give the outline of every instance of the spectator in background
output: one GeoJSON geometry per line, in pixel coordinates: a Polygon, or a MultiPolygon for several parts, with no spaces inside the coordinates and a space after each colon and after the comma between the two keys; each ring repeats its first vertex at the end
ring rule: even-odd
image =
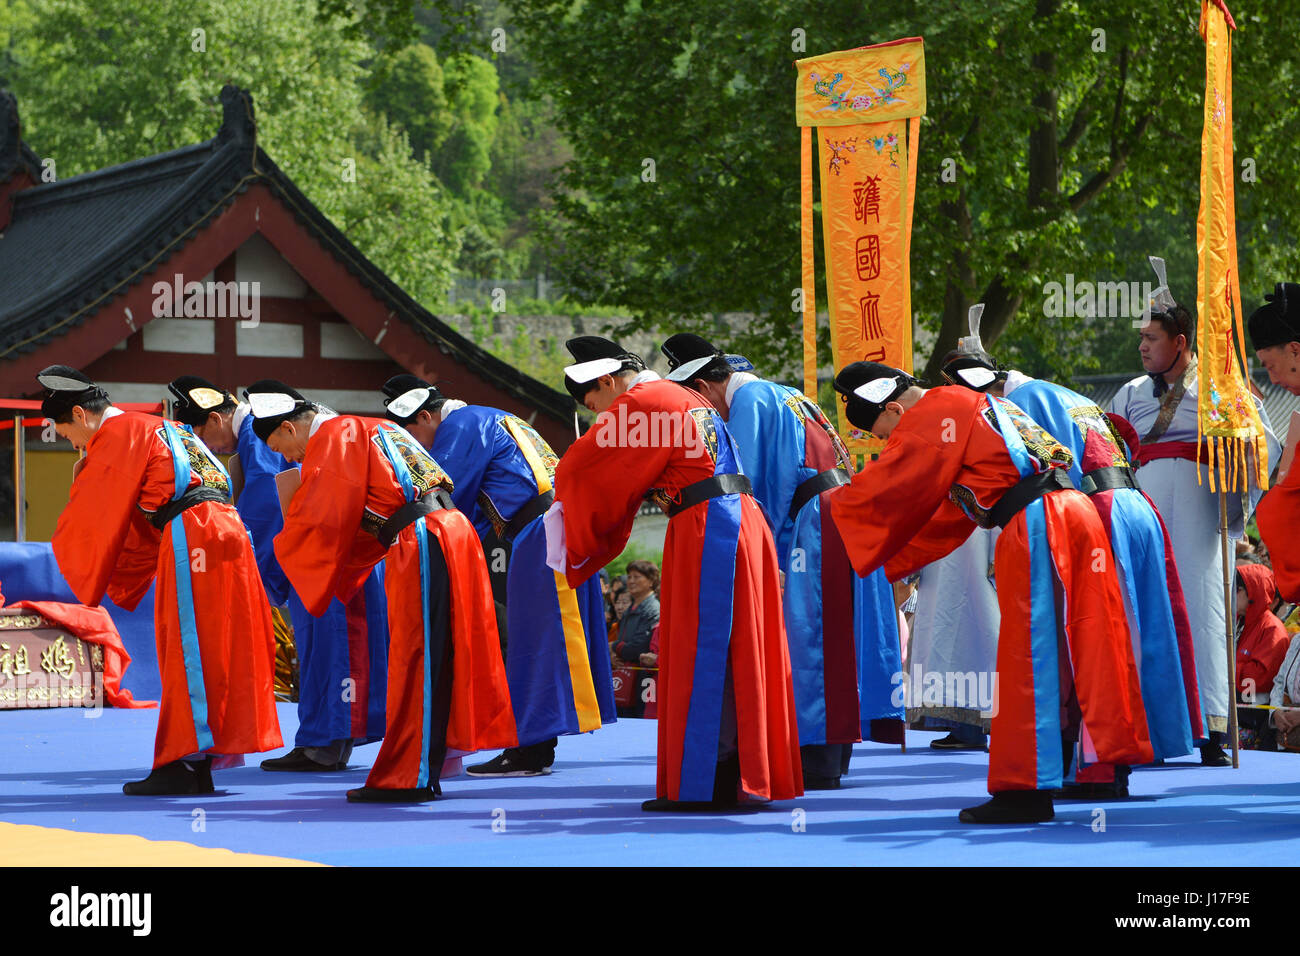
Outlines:
{"type": "MultiPolygon", "coordinates": [[[[1245,704],[1263,704],[1265,688],[1272,688],[1288,651],[1290,637],[1281,621],[1273,614],[1276,592],[1272,571],[1260,564],[1242,563],[1237,566],[1236,610],[1239,628],[1236,648],[1236,666],[1239,702],[1245,704]]],[[[1270,712],[1250,707],[1238,707],[1239,742],[1242,749],[1278,750],[1276,730],[1269,718],[1270,712]]]]}
{"type": "Polygon", "coordinates": [[[607,625],[610,631],[610,637],[612,641],[622,611],[617,606],[620,595],[624,594],[626,589],[626,575],[619,575],[611,580],[606,596],[607,625]]]}
{"type": "Polygon", "coordinates": [[[649,652],[652,632],[659,621],[660,610],[657,595],[660,576],[659,570],[653,563],[638,560],[630,562],[627,569],[627,597],[631,603],[628,610],[619,616],[618,633],[613,649],[620,660],[635,664],[639,663],[641,654],[649,652]]]}
{"type": "Polygon", "coordinates": [[[641,665],[650,668],[656,668],[658,659],[658,641],[659,627],[657,623],[651,636],[649,651],[641,654],[639,660],[641,665]]]}
{"type": "Polygon", "coordinates": [[[659,637],[660,629],[657,624],[652,632],[649,652],[640,655],[641,666],[654,670],[646,672],[641,683],[642,691],[643,705],[640,716],[649,719],[657,719],[657,693],[659,637]],[[651,692],[645,694],[646,689],[651,692]]]}
{"type": "Polygon", "coordinates": [[[623,616],[628,612],[632,605],[632,600],[626,589],[619,591],[612,604],[613,620],[614,622],[611,628],[611,642],[614,642],[616,634],[623,616]]]}
{"type": "Polygon", "coordinates": [[[1237,616],[1241,627],[1236,646],[1236,672],[1239,693],[1244,703],[1261,702],[1266,688],[1271,688],[1288,649],[1289,637],[1284,626],[1271,610],[1277,592],[1272,573],[1267,567],[1252,562],[1237,565],[1237,616]]]}
{"type": "MultiPolygon", "coordinates": [[[[1287,652],[1274,680],[1268,703],[1274,708],[1293,707],[1300,698],[1300,633],[1291,638],[1287,652]]],[[[1294,731],[1300,731],[1300,711],[1286,710],[1275,710],[1270,713],[1270,724],[1277,729],[1277,746],[1281,749],[1296,750],[1294,731]]]]}

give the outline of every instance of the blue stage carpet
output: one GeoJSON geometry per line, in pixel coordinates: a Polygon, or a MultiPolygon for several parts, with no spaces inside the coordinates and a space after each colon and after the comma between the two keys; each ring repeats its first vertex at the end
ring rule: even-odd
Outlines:
{"type": "MultiPolygon", "coordinates": [[[[272,774],[251,766],[217,773],[218,794],[205,797],[133,798],[121,794],[121,783],[146,775],[157,710],[108,710],[92,721],[78,710],[0,712],[0,820],[102,834],[117,833],[342,865],[845,865],[1212,866],[1300,856],[1300,756],[1243,752],[1241,770],[1200,768],[1192,758],[1134,773],[1129,802],[1057,804],[1057,821],[1042,826],[968,827],[956,822],[958,809],[985,800],[986,754],[938,754],[927,747],[934,734],[910,732],[908,754],[883,744],[858,744],[845,787],[745,813],[721,816],[644,814],[638,804],[653,795],[656,724],[630,719],[581,738],[561,738],[554,774],[542,778],[475,780],[464,776],[443,781],[444,798],[417,808],[347,804],[343,790],[360,785],[379,745],[358,749],[349,772],[315,775],[272,774]]],[[[281,727],[289,741],[297,724],[294,706],[280,704],[281,727]]],[[[71,862],[67,860],[8,860],[15,865],[71,862]]]]}

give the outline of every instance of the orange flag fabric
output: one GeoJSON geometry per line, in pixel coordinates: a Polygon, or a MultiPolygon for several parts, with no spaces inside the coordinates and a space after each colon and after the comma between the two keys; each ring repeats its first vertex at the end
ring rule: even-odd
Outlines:
{"type": "MultiPolygon", "coordinates": [[[[816,311],[814,276],[812,139],[816,139],[832,350],[836,369],[856,360],[877,361],[911,372],[910,237],[915,185],[915,159],[920,116],[925,115],[926,97],[923,39],[917,37],[797,60],[796,119],[802,130],[801,194],[802,296],[805,395],[817,396],[816,311]]],[[[839,425],[852,452],[859,454],[873,450],[862,432],[849,426],[841,407],[839,425]]]]}
{"type": "Polygon", "coordinates": [[[1264,428],[1248,388],[1234,344],[1234,336],[1242,356],[1246,356],[1236,246],[1231,77],[1231,30],[1236,27],[1222,0],[1203,0],[1199,30],[1207,47],[1199,211],[1197,223],[1198,273],[1197,308],[1199,430],[1208,447],[1211,490],[1245,492],[1252,476],[1257,487],[1266,487],[1269,467],[1264,428]]]}

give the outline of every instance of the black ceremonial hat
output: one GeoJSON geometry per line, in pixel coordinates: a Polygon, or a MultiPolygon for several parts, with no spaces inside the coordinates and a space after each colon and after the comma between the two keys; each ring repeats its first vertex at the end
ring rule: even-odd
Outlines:
{"type": "Polygon", "coordinates": [[[1266,303],[1252,313],[1248,320],[1248,328],[1253,348],[1257,351],[1300,340],[1300,283],[1277,283],[1273,293],[1265,294],[1266,303]]]}
{"type": "Polygon", "coordinates": [[[879,414],[890,401],[894,401],[917,382],[912,376],[901,370],[874,362],[861,361],[849,364],[836,375],[833,386],[836,391],[846,397],[846,416],[857,427],[870,432],[879,414]]]}
{"type": "Polygon", "coordinates": [[[244,390],[244,397],[249,401],[255,435],[265,442],[280,424],[311,407],[311,403],[294,389],[277,380],[266,379],[253,383],[244,390]]]}
{"type": "Polygon", "coordinates": [[[671,380],[679,382],[688,382],[717,360],[727,361],[724,352],[702,337],[693,333],[686,332],[676,334],[667,339],[661,346],[661,351],[669,361],[670,371],[666,377],[671,380]]]}
{"type": "Polygon", "coordinates": [[[601,376],[614,374],[624,369],[631,362],[639,364],[637,358],[616,342],[599,336],[583,335],[566,340],[565,346],[577,362],[565,368],[565,386],[576,401],[581,402],[601,376]]]}
{"type": "Polygon", "coordinates": [[[388,418],[400,424],[410,424],[421,410],[435,411],[445,403],[447,399],[438,388],[414,375],[404,373],[392,377],[385,382],[381,389],[387,397],[385,404],[388,418]]]}
{"type": "Polygon", "coordinates": [[[182,376],[169,383],[168,388],[174,398],[172,409],[172,415],[176,420],[188,425],[195,426],[203,424],[211,412],[224,406],[235,403],[234,397],[205,379],[197,376],[182,376]]]}

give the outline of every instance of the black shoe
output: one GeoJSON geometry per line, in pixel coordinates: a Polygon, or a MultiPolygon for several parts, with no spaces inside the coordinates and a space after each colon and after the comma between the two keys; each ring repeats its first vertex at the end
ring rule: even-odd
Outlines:
{"type": "Polygon", "coordinates": [[[735,812],[738,808],[738,796],[737,791],[740,779],[739,756],[734,754],[716,763],[712,800],[706,801],[677,801],[661,798],[644,801],[641,810],[649,812],[735,812]]]}
{"type": "Polygon", "coordinates": [[[466,775],[477,777],[519,777],[551,774],[550,768],[538,762],[520,758],[519,751],[512,747],[490,761],[465,768],[466,775]]]}
{"type": "Polygon", "coordinates": [[[959,815],[959,822],[978,824],[1010,824],[1046,822],[1055,818],[1050,791],[1034,790],[1017,791],[1003,791],[993,794],[989,801],[978,806],[962,810],[959,815]]]}
{"type": "Polygon", "coordinates": [[[803,786],[805,791],[818,790],[830,790],[839,789],[841,784],[840,777],[826,777],[808,774],[803,774],[803,786]]]}
{"type": "Polygon", "coordinates": [[[214,793],[215,789],[212,776],[212,766],[213,758],[209,755],[199,764],[195,766],[199,777],[200,787],[200,793],[214,793]]]}
{"type": "Polygon", "coordinates": [[[390,789],[363,787],[348,790],[346,794],[348,802],[395,803],[423,803],[432,801],[436,799],[436,795],[432,787],[402,789],[390,789]]]}
{"type": "Polygon", "coordinates": [[[164,795],[188,795],[214,792],[211,776],[209,756],[202,763],[188,764],[182,760],[177,760],[156,768],[143,780],[123,784],[123,793],[127,795],[155,796],[164,795]]]}
{"type": "Polygon", "coordinates": [[[260,765],[263,770],[272,771],[303,772],[332,772],[346,769],[346,761],[333,764],[323,764],[316,761],[307,756],[304,748],[296,747],[282,757],[263,760],[260,765]]]}
{"type": "Polygon", "coordinates": [[[1127,799],[1129,795],[1127,783],[1115,782],[1073,782],[1065,784],[1062,788],[1052,791],[1051,795],[1054,799],[1073,800],[1112,800],[1127,799]]]}
{"type": "Polygon", "coordinates": [[[715,776],[712,803],[717,807],[735,807],[738,802],[738,792],[740,781],[740,768],[738,754],[733,754],[718,762],[715,769],[715,776]]]}
{"type": "Polygon", "coordinates": [[[953,751],[968,751],[987,752],[987,745],[978,745],[969,743],[957,737],[955,733],[950,733],[945,737],[940,739],[932,740],[929,745],[931,749],[953,751]]]}
{"type": "Polygon", "coordinates": [[[551,738],[548,740],[535,744],[513,748],[508,751],[516,764],[533,767],[548,768],[554,765],[557,738],[551,738]]]}
{"type": "Polygon", "coordinates": [[[714,801],[676,801],[663,798],[644,801],[641,805],[643,812],[733,812],[737,811],[737,805],[734,801],[729,803],[714,801]]]}
{"type": "Polygon", "coordinates": [[[1232,760],[1225,752],[1220,744],[1214,741],[1210,741],[1200,745],[1201,765],[1208,767],[1216,767],[1231,766],[1232,760]]]}

